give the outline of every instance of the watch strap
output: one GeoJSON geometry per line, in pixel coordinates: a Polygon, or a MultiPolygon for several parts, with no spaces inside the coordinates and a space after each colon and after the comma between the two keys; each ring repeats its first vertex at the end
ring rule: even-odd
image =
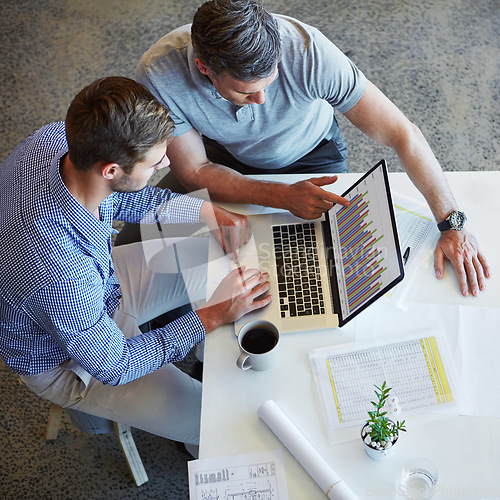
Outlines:
{"type": "Polygon", "coordinates": [[[451,225],[448,219],[445,219],[445,220],[437,224],[438,229],[442,232],[451,228],[451,225]]]}

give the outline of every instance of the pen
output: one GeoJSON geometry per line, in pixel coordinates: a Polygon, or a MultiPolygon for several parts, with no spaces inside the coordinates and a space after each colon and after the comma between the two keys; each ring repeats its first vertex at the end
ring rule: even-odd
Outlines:
{"type": "Polygon", "coordinates": [[[410,247],[407,247],[404,253],[403,258],[403,263],[406,265],[407,262],[410,254],[410,247]]]}

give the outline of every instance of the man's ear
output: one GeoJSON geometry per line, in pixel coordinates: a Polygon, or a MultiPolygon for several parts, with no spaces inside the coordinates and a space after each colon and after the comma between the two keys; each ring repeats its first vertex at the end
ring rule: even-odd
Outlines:
{"type": "Polygon", "coordinates": [[[101,166],[101,174],[105,180],[111,180],[115,178],[117,174],[121,171],[121,169],[119,165],[115,163],[107,163],[101,166]]]}
{"type": "Polygon", "coordinates": [[[203,74],[210,77],[211,73],[207,66],[198,58],[195,58],[195,63],[199,71],[203,74]]]}

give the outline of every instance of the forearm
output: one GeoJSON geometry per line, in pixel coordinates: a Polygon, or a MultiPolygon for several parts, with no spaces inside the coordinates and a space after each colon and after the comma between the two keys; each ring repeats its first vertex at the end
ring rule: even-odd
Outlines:
{"type": "MultiPolygon", "coordinates": [[[[378,142],[394,149],[411,180],[425,198],[437,222],[443,221],[451,212],[460,208],[455,201],[441,168],[429,145],[420,130],[405,117],[402,112],[369,81],[364,95],[352,109],[345,113],[346,117],[364,133],[378,142]]],[[[476,240],[465,231],[452,231],[443,231],[436,248],[434,266],[437,278],[442,278],[444,269],[443,264],[445,258],[452,261],[463,296],[469,294],[468,282],[473,295],[477,294],[486,287],[484,278],[492,275],[484,257],[479,251],[476,240]]]]}
{"type": "Polygon", "coordinates": [[[200,308],[195,311],[199,318],[205,330],[206,334],[210,333],[227,322],[223,316],[224,312],[224,308],[219,304],[209,307],[200,308]]]}
{"type": "Polygon", "coordinates": [[[198,199],[149,186],[139,192],[129,193],[113,193],[115,210],[113,216],[114,220],[135,223],[154,224],[158,219],[164,224],[187,223],[193,223],[198,222],[200,209],[203,201],[198,199]]]}
{"type": "Polygon", "coordinates": [[[395,145],[394,148],[402,164],[413,183],[425,198],[436,220],[440,222],[446,218],[452,211],[459,209],[447,182],[441,167],[425,138],[419,129],[414,124],[408,124],[409,130],[405,139],[400,145],[395,145]]]}
{"type": "Polygon", "coordinates": [[[212,201],[253,204],[288,210],[295,215],[307,219],[314,219],[318,217],[335,203],[347,204],[346,200],[332,193],[325,191],[322,187],[336,182],[336,176],[308,179],[292,184],[256,180],[245,176],[225,166],[210,162],[206,156],[205,148],[198,133],[193,128],[190,132],[174,138],[169,147],[170,168],[180,183],[189,191],[207,188],[212,201]]]}
{"type": "Polygon", "coordinates": [[[288,208],[286,192],[287,194],[288,185],[283,183],[259,180],[252,179],[224,166],[212,163],[208,163],[196,171],[188,178],[181,181],[187,189],[194,190],[202,188],[207,188],[212,201],[232,203],[245,203],[286,209],[288,208]]]}
{"type": "Polygon", "coordinates": [[[352,123],[368,136],[381,144],[391,147],[397,154],[401,163],[412,181],[426,199],[437,221],[443,221],[451,211],[457,209],[456,203],[439,164],[430,147],[419,128],[409,121],[399,109],[375,86],[369,81],[364,95],[356,105],[349,111],[344,114],[352,123]]]}

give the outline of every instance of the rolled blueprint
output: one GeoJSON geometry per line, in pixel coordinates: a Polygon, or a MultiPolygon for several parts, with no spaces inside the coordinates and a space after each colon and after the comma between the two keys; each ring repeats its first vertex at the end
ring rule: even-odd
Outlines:
{"type": "Polygon", "coordinates": [[[261,418],[279,439],[324,492],[329,499],[334,500],[357,500],[357,497],[328,464],[306,438],[288,418],[273,400],[268,400],[258,409],[258,413],[261,418]]]}

